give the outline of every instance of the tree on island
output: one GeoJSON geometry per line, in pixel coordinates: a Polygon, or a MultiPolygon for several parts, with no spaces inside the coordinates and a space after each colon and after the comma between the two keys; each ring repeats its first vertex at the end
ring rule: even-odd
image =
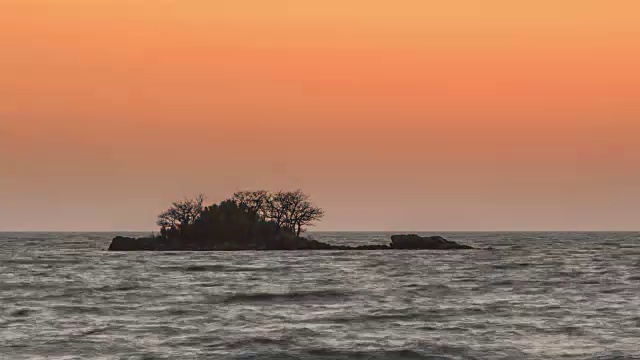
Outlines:
{"type": "Polygon", "coordinates": [[[174,201],[170,208],[158,215],[156,223],[161,227],[161,233],[166,233],[167,229],[173,229],[178,228],[182,229],[194,222],[201,216],[203,208],[203,203],[206,198],[204,194],[200,194],[192,199],[185,199],[181,201],[174,201]]]}
{"type": "Polygon", "coordinates": [[[298,189],[297,191],[291,192],[285,194],[286,200],[283,207],[285,214],[285,223],[288,228],[295,232],[297,239],[302,231],[302,226],[312,226],[314,222],[324,218],[324,211],[310,202],[310,195],[304,193],[298,189]]]}
{"type": "Polygon", "coordinates": [[[170,208],[158,215],[157,223],[161,228],[162,238],[173,238],[178,237],[184,241],[211,245],[222,242],[231,244],[250,243],[279,242],[299,239],[304,227],[311,226],[324,216],[324,211],[310,201],[310,196],[299,190],[291,192],[280,191],[273,193],[264,190],[236,192],[231,198],[211,206],[203,207],[204,195],[198,195],[196,198],[173,202],[170,208]]]}
{"type": "Polygon", "coordinates": [[[264,190],[260,190],[256,191],[243,191],[234,193],[232,199],[237,205],[241,207],[245,207],[248,212],[260,216],[265,216],[266,205],[271,195],[270,193],[264,190]]]}
{"type": "Polygon", "coordinates": [[[232,199],[239,206],[244,206],[250,214],[254,214],[274,223],[280,228],[284,226],[294,232],[299,238],[303,226],[312,226],[315,221],[321,220],[324,215],[324,211],[310,202],[310,196],[298,189],[292,192],[279,191],[274,194],[264,190],[236,192],[232,199]]]}
{"type": "Polygon", "coordinates": [[[203,206],[205,196],[201,194],[194,198],[173,202],[170,208],[158,215],[157,222],[161,229],[161,236],[142,237],[138,239],[116,236],[108,248],[113,251],[171,251],[176,250],[195,251],[320,250],[398,250],[403,249],[422,250],[431,249],[435,250],[472,249],[472,247],[449,241],[439,236],[425,237],[410,234],[391,236],[391,244],[370,244],[354,246],[331,244],[301,237],[304,227],[311,226],[324,217],[324,211],[312,202],[309,195],[300,190],[271,192],[260,190],[236,192],[231,198],[210,206],[203,206]]]}
{"type": "Polygon", "coordinates": [[[267,201],[265,205],[265,210],[266,218],[275,223],[278,229],[286,227],[287,219],[287,215],[291,202],[292,197],[291,192],[278,191],[278,192],[271,194],[267,197],[267,201]]]}

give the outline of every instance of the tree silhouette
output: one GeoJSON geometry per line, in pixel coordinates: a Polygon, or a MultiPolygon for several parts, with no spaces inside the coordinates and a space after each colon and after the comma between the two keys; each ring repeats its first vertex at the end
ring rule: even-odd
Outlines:
{"type": "Polygon", "coordinates": [[[202,241],[206,242],[227,241],[238,243],[256,241],[283,236],[294,240],[299,238],[304,226],[310,226],[324,216],[324,211],[312,203],[309,196],[298,189],[292,192],[279,191],[274,194],[263,190],[236,192],[232,198],[215,205],[203,207],[205,196],[201,194],[194,198],[173,202],[170,208],[158,215],[157,223],[161,228],[162,237],[179,237],[186,241],[202,241]]]}
{"type": "Polygon", "coordinates": [[[204,194],[200,194],[192,199],[185,199],[181,201],[174,201],[170,208],[158,215],[156,223],[163,229],[175,227],[179,227],[181,231],[200,217],[203,209],[203,203],[206,198],[204,194]]]}
{"type": "Polygon", "coordinates": [[[251,214],[263,217],[265,216],[266,208],[270,195],[267,191],[263,190],[258,190],[256,191],[243,191],[234,193],[232,200],[240,207],[244,207],[251,214]]]}
{"type": "Polygon", "coordinates": [[[272,194],[267,197],[267,201],[265,205],[265,216],[267,220],[272,221],[276,224],[278,228],[282,228],[286,223],[287,213],[292,202],[292,197],[290,192],[285,192],[281,190],[277,192],[272,194]]]}
{"type": "Polygon", "coordinates": [[[310,196],[299,189],[293,192],[286,193],[286,203],[284,204],[285,220],[286,227],[287,227],[295,233],[297,238],[299,238],[303,226],[312,226],[314,222],[324,218],[324,211],[320,208],[314,205],[310,200],[310,196]]]}

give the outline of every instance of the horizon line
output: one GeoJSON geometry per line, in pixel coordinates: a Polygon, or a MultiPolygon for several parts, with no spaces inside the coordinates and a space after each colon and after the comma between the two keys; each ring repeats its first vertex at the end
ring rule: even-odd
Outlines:
{"type": "MultiPolygon", "coordinates": [[[[324,230],[308,231],[305,233],[395,233],[399,232],[410,233],[412,232],[417,233],[492,233],[548,233],[555,232],[572,233],[589,232],[594,233],[617,232],[626,232],[631,233],[636,232],[640,232],[640,229],[632,230],[612,229],[606,230],[572,229],[574,230],[562,229],[557,229],[527,230],[517,229],[507,230],[503,229],[499,230],[494,229],[492,230],[426,230],[407,229],[403,230],[324,230]]],[[[159,230],[8,230],[0,229],[0,233],[116,233],[120,232],[125,233],[159,233],[159,230]]]]}

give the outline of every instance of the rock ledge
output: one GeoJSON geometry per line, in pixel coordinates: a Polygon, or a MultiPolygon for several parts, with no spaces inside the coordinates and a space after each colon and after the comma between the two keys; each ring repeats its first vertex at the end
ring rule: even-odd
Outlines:
{"type": "Polygon", "coordinates": [[[157,237],[135,238],[118,236],[113,239],[108,249],[110,251],[258,251],[281,250],[455,250],[474,249],[473,247],[456,243],[439,236],[422,237],[414,234],[391,235],[391,244],[387,245],[374,245],[376,244],[353,246],[327,244],[316,240],[301,238],[295,241],[275,241],[260,244],[248,243],[237,243],[225,242],[216,244],[195,242],[184,242],[177,239],[170,240],[157,237]]]}

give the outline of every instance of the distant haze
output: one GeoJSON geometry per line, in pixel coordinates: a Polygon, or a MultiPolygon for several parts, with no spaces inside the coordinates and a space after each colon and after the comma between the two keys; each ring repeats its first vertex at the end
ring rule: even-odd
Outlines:
{"type": "Polygon", "coordinates": [[[241,189],[303,189],[328,214],[315,230],[640,230],[640,1],[504,1],[340,0],[307,1],[4,0],[0,6],[0,230],[152,230],[155,217],[172,200],[205,192],[213,203],[241,189]]]}

